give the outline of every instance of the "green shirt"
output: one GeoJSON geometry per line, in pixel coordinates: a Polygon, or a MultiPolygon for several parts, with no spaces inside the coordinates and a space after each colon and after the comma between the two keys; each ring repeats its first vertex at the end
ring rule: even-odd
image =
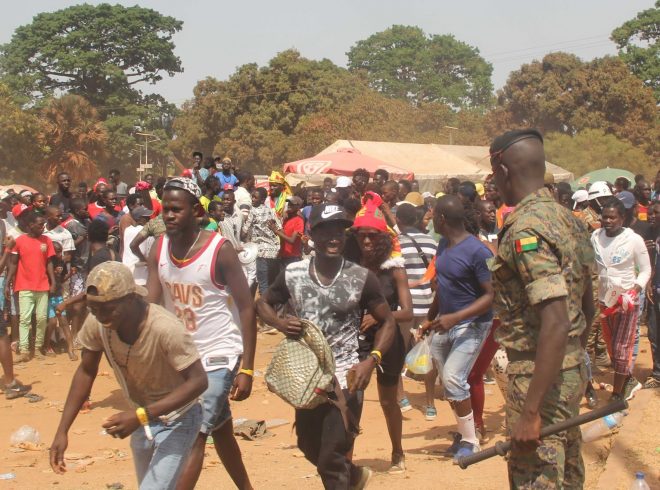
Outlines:
{"type": "MultiPolygon", "coordinates": [[[[562,369],[577,366],[582,360],[582,351],[578,339],[587,326],[582,309],[582,299],[586,285],[585,280],[589,280],[594,256],[586,226],[568,210],[557,203],[547,189],[543,188],[525,197],[507,218],[500,236],[498,253],[490,265],[495,287],[495,308],[502,323],[495,333],[497,341],[507,349],[532,355],[536,352],[541,323],[536,307],[544,301],[559,298],[566,298],[570,323],[569,338],[562,369]]],[[[533,360],[522,360],[509,363],[508,373],[533,373],[534,365],[533,360]]]]}

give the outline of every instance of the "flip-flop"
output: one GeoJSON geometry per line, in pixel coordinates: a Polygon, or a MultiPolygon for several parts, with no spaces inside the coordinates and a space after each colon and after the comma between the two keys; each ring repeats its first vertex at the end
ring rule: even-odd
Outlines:
{"type": "Polygon", "coordinates": [[[29,403],[35,403],[43,400],[43,397],[37,394],[31,393],[27,394],[24,396],[28,399],[29,403]]]}
{"type": "Polygon", "coordinates": [[[13,386],[5,386],[4,391],[6,399],[10,400],[25,396],[29,393],[31,389],[31,385],[24,385],[17,383],[13,386]]]}

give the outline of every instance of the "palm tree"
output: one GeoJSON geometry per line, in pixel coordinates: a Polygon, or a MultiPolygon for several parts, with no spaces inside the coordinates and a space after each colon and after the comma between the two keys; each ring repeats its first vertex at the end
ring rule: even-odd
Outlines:
{"type": "Polygon", "coordinates": [[[96,109],[83,97],[76,95],[65,95],[59,98],[51,100],[42,110],[40,115],[41,125],[40,138],[42,143],[48,150],[44,165],[47,179],[52,182],[60,171],[66,171],[76,181],[84,181],[98,176],[99,172],[96,162],[104,156],[108,137],[106,129],[100,120],[96,109]]]}

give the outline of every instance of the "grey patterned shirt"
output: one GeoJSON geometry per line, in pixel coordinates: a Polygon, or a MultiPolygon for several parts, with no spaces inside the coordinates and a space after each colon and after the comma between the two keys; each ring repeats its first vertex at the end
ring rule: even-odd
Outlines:
{"type": "Polygon", "coordinates": [[[279,227],[281,223],[274,210],[266,205],[252,208],[247,218],[242,227],[242,231],[247,237],[246,242],[252,242],[259,246],[257,256],[261,258],[277,258],[280,250],[280,243],[279,238],[268,226],[268,221],[274,220],[279,227]]]}
{"type": "Polygon", "coordinates": [[[346,388],[346,373],[354,365],[358,363],[358,337],[362,316],[362,312],[366,309],[370,310],[385,301],[377,277],[366,269],[349,261],[345,261],[341,272],[334,283],[327,287],[319,285],[310,273],[310,258],[289,265],[278,277],[266,294],[268,303],[283,304],[290,300],[297,317],[306,319],[319,327],[324,334],[334,355],[336,367],[336,376],[342,388],[346,388]]]}

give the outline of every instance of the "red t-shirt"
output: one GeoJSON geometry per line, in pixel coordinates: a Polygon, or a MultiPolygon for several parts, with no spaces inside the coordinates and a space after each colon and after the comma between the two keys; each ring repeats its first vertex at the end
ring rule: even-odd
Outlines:
{"type": "Polygon", "coordinates": [[[106,208],[100,206],[95,202],[93,202],[88,205],[88,212],[91,220],[95,219],[100,213],[102,213],[105,209],[106,208]]]}
{"type": "Polygon", "coordinates": [[[156,199],[152,198],[151,200],[153,213],[150,217],[150,219],[154,219],[155,218],[161,213],[162,207],[161,203],[156,199]]]}
{"type": "Polygon", "coordinates": [[[49,291],[49,283],[47,271],[47,261],[56,254],[51,239],[44,235],[35,238],[28,235],[21,235],[16,239],[15,246],[12,251],[12,254],[17,254],[19,258],[14,287],[14,291],[35,291],[40,292],[49,291]]]}
{"type": "Polygon", "coordinates": [[[287,236],[291,236],[294,232],[298,232],[298,237],[293,244],[289,243],[285,240],[281,240],[281,246],[280,257],[284,258],[293,257],[302,257],[302,242],[301,237],[304,232],[304,221],[302,217],[298,216],[293,216],[295,217],[285,219],[283,223],[283,231],[287,236]]]}

